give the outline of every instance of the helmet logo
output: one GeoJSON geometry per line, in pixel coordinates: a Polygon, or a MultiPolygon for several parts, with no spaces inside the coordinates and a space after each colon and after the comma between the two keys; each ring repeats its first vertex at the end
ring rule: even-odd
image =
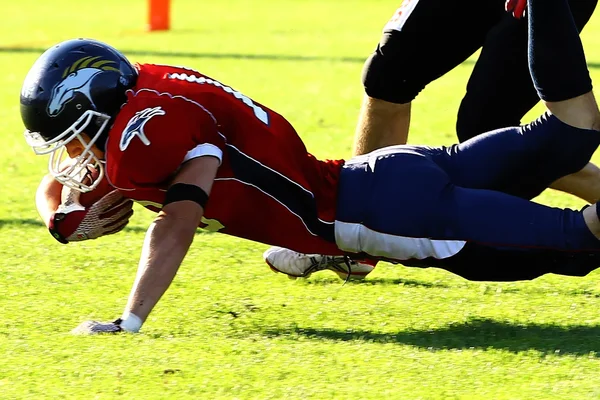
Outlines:
{"type": "Polygon", "coordinates": [[[105,71],[119,71],[118,69],[106,64],[114,64],[114,61],[106,60],[100,60],[99,56],[93,57],[89,55],[78,60],[64,70],[61,80],[53,87],[47,110],[49,116],[54,117],[58,115],[64,108],[67,103],[72,100],[76,93],[82,94],[89,100],[91,105],[95,107],[90,91],[90,85],[94,77],[105,71]]]}
{"type": "Polygon", "coordinates": [[[151,118],[157,115],[164,115],[167,113],[159,106],[157,107],[149,108],[136,112],[134,116],[130,119],[122,133],[119,147],[121,151],[124,151],[129,145],[134,137],[138,136],[144,145],[149,146],[150,142],[144,132],[144,126],[151,118]]]}

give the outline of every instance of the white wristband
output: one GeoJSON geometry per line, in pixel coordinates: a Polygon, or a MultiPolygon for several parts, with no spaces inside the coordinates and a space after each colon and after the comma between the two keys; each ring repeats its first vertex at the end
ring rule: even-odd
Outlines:
{"type": "Polygon", "coordinates": [[[143,323],[139,317],[132,313],[125,311],[121,317],[122,321],[120,324],[121,328],[126,331],[135,333],[139,332],[140,329],[143,323]]]}

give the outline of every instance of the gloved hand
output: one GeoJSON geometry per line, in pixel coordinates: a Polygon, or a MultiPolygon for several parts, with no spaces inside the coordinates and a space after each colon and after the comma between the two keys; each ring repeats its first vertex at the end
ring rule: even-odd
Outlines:
{"type": "Polygon", "coordinates": [[[527,0],[506,0],[505,7],[506,11],[511,13],[517,19],[523,18],[526,14],[527,4],[527,0]]]}
{"type": "Polygon", "coordinates": [[[85,321],[71,331],[71,333],[76,334],[81,334],[88,335],[104,333],[115,333],[124,332],[124,329],[120,325],[122,321],[120,318],[112,322],[85,321]]]}
{"type": "Polygon", "coordinates": [[[125,198],[116,189],[107,194],[99,200],[88,207],[82,206],[76,199],[71,199],[60,205],[50,219],[49,226],[49,231],[54,238],[61,243],[65,244],[72,242],[93,239],[103,236],[116,233],[123,229],[128,223],[130,218],[133,214],[133,201],[125,198]]]}

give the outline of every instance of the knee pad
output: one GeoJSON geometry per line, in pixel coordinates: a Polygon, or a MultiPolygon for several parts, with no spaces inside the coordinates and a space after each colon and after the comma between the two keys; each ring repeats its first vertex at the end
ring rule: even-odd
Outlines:
{"type": "Polygon", "coordinates": [[[402,33],[394,31],[385,34],[376,49],[365,62],[362,74],[362,81],[366,94],[373,98],[393,103],[402,104],[411,102],[427,84],[422,77],[414,72],[419,70],[418,61],[407,55],[411,53],[409,49],[402,49],[398,42],[397,36],[402,33]]]}

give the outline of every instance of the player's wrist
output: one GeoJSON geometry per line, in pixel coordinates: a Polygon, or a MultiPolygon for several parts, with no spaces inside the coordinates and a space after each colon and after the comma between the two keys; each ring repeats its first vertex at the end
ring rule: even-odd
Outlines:
{"type": "Polygon", "coordinates": [[[119,325],[124,331],[136,333],[140,331],[142,324],[143,326],[143,321],[139,317],[134,314],[129,312],[130,311],[125,311],[121,317],[119,325]]]}

